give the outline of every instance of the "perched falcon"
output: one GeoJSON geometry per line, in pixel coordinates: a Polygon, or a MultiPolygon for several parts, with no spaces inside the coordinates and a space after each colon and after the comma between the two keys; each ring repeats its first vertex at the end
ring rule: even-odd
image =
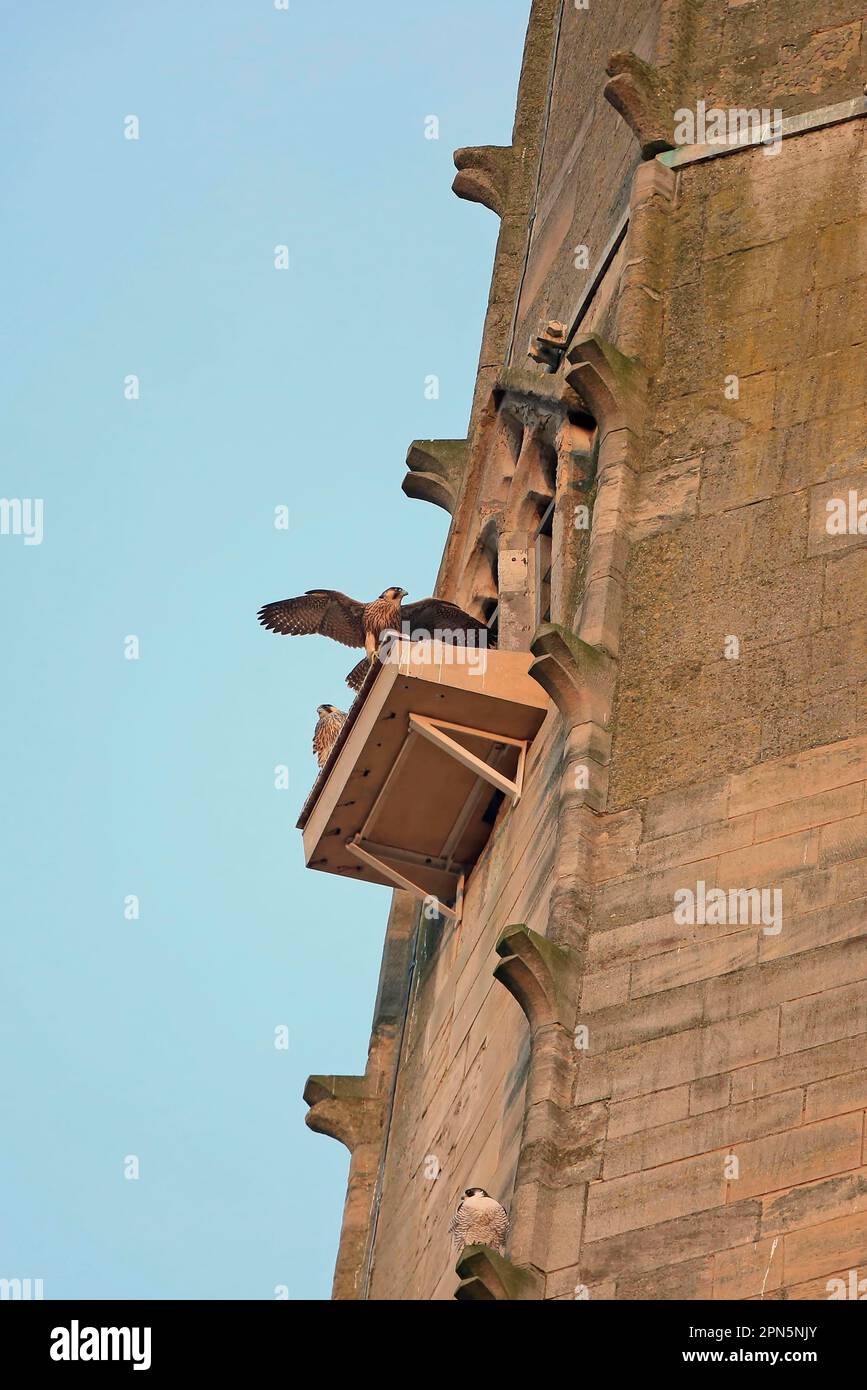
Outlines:
{"type": "Polygon", "coordinates": [[[452,1237],[455,1260],[459,1259],[465,1247],[474,1244],[486,1245],[495,1249],[501,1255],[505,1255],[505,1244],[509,1225],[508,1216],[502,1205],[494,1199],[483,1188],[473,1187],[466,1190],[450,1222],[449,1231],[452,1237]]]}
{"type": "Polygon", "coordinates": [[[381,634],[388,630],[402,631],[402,624],[408,624],[409,630],[448,641],[458,634],[488,632],[485,623],[474,618],[456,605],[441,599],[430,597],[405,606],[401,601],[408,592],[398,586],[391,586],[369,604],[355,600],[338,591],[313,589],[300,596],[266,604],[259,610],[258,619],[265,628],[276,633],[291,635],[321,634],[350,647],[364,647],[367,658],[358,663],[345,679],[352,690],[360,689],[369,668],[375,659],[381,634]]]}
{"type": "Polygon", "coordinates": [[[346,713],[329,704],[322,704],[317,707],[318,721],[315,727],[312,743],[313,750],[317,758],[319,767],[323,767],[336,741],[341,728],[346,718],[346,713]]]}

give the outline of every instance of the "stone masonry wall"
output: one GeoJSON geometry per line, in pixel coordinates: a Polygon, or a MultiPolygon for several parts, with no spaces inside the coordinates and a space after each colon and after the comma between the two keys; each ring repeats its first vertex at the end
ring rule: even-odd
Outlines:
{"type": "Polygon", "coordinates": [[[865,306],[865,120],[792,137],[771,157],[759,149],[681,168],[671,217],[669,281],[662,300],[663,337],[649,414],[646,467],[694,473],[693,514],[633,547],[628,571],[607,805],[618,828],[616,858],[598,865],[580,1017],[590,1036],[574,1095],[577,1107],[606,1105],[597,1176],[587,1186],[579,1261],[547,1281],[547,1296],[573,1297],[578,1282],[599,1298],[827,1297],[827,1280],[867,1262],[867,941],[867,824],[864,796],[867,767],[867,535],[828,536],[825,503],[867,483],[865,306]],[[677,925],[673,895],[701,881],[708,887],[780,890],[783,927],[774,935],[756,924],[677,925]],[[730,373],[739,377],[738,400],[723,394],[730,373]],[[724,653],[731,636],[740,642],[736,657],[724,653]]]}
{"type": "Polygon", "coordinates": [[[377,1299],[452,1299],[457,1281],[447,1227],[460,1195],[468,1185],[482,1185],[509,1205],[521,1134],[528,1055],[528,1031],[522,1011],[492,975],[495,942],[508,924],[521,920],[545,932],[557,806],[549,794],[563,751],[556,720],[549,719],[536,739],[527,768],[525,793],[515,809],[500,821],[470,879],[460,926],[449,923],[427,961],[420,960],[403,1048],[385,1164],[382,1202],[370,1296],[377,1299]]]}
{"type": "Polygon", "coordinates": [[[827,498],[864,486],[867,469],[867,120],[856,120],[786,140],[774,157],[757,150],[682,168],[671,223],[670,280],[663,297],[664,334],[651,410],[647,465],[695,474],[695,516],[687,523],[635,545],[629,569],[612,778],[612,809],[711,775],[715,768],[739,770],[765,759],[867,730],[867,549],[864,536],[830,537],[825,530],[827,498]],[[725,636],[740,638],[740,659],[725,659],[725,636]],[[728,375],[737,374],[739,399],[728,400],[723,389],[728,375]]]}
{"type": "Polygon", "coordinates": [[[573,1098],[578,1108],[604,1102],[607,1114],[598,1178],[588,1185],[579,1261],[548,1279],[548,1296],[568,1296],[582,1282],[596,1298],[825,1298],[827,1279],[867,1262],[867,820],[867,736],[805,751],[647,799],[621,852],[635,862],[630,874],[607,878],[596,892],[581,1013],[591,1040],[573,1098]],[[783,930],[767,935],[753,925],[677,926],[672,913],[673,892],[700,880],[710,887],[779,886],[782,892],[783,930]],[[726,1178],[732,1155],[739,1161],[738,1177],[726,1178]]]}
{"type": "Polygon", "coordinates": [[[557,319],[574,307],[628,203],[631,179],[640,155],[630,131],[603,96],[606,63],[613,52],[629,48],[647,60],[653,57],[658,21],[658,7],[643,0],[628,0],[615,4],[595,4],[595,12],[577,10],[571,3],[564,6],[533,224],[527,252],[526,273],[517,309],[517,322],[511,361],[521,363],[525,358],[529,338],[549,319],[557,319]],[[576,267],[576,247],[587,247],[588,268],[576,267]]]}

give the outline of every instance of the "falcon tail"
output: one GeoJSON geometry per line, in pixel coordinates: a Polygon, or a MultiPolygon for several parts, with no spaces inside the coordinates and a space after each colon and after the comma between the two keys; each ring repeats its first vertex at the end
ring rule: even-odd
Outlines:
{"type": "Polygon", "coordinates": [[[363,684],[368,672],[370,669],[370,662],[365,655],[352,669],[346,677],[346,683],[353,691],[358,692],[363,684]]]}

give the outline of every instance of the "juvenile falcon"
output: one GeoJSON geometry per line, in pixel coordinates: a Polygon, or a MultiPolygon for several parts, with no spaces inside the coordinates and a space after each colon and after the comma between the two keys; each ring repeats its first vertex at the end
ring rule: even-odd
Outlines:
{"type": "Polygon", "coordinates": [[[480,1187],[473,1187],[466,1190],[451,1220],[449,1229],[452,1239],[455,1261],[460,1258],[466,1245],[480,1244],[494,1248],[501,1256],[505,1254],[505,1244],[509,1226],[508,1216],[503,1206],[480,1187]]]}
{"type": "Polygon", "coordinates": [[[449,641],[449,635],[488,632],[485,623],[476,619],[456,605],[441,599],[430,597],[405,606],[401,601],[409,592],[398,586],[390,586],[373,602],[356,601],[340,591],[313,589],[300,596],[266,604],[259,610],[258,619],[265,628],[276,633],[290,635],[321,634],[350,647],[364,647],[367,659],[358,663],[345,679],[352,690],[360,689],[369,668],[375,660],[381,634],[387,630],[402,631],[405,623],[411,631],[422,631],[429,636],[441,635],[441,640],[449,641]]]}
{"type": "Polygon", "coordinates": [[[312,746],[320,768],[322,768],[336,742],[340,731],[346,718],[346,713],[329,704],[322,704],[317,707],[318,720],[313,735],[312,746]]]}

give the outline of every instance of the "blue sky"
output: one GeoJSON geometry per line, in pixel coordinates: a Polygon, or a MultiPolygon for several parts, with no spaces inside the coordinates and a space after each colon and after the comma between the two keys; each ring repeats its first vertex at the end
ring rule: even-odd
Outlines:
{"type": "Polygon", "coordinates": [[[278,639],[256,625],[259,604],[321,585],[368,597],[397,582],[418,598],[431,591],[449,518],[401,494],[405,450],[411,439],[465,434],[497,228],[495,216],[450,194],[455,146],[509,142],[528,0],[300,4],[276,12],[272,0],[148,0],[148,4],[32,0],[4,14],[3,498],[44,498],[43,544],[1,534],[3,689],[2,868],[0,1277],[43,1278],[46,1298],[271,1298],[282,1283],[293,1298],[328,1298],[349,1159],[343,1147],[304,1128],[301,1090],[309,1072],[359,1072],[365,1063],[389,892],[305,870],[295,819],[316,771],[309,745],[317,702],[348,703],[343,677],[356,657],[323,639],[278,639]],[[274,246],[289,246],[289,270],[274,270],[274,246]],[[290,790],[275,790],[274,768],[288,765],[290,790]],[[440,399],[425,400],[424,379],[440,376],[440,399]],[[440,140],[424,139],[424,118],[439,117],[440,140]],[[140,399],[123,398],[127,375],[140,377],[140,399]],[[290,507],[289,531],[273,527],[278,505],[290,507]],[[124,139],[126,116],[139,117],[140,139],[124,139]],[[140,659],[124,659],[124,638],[139,638],[140,659]],[[139,1158],[139,1180],[124,1179],[126,1156],[139,1158]],[[124,900],[138,895],[140,919],[125,919],[124,900]],[[288,1051],[273,1047],[278,1025],[289,1027],[288,1051]]]}

